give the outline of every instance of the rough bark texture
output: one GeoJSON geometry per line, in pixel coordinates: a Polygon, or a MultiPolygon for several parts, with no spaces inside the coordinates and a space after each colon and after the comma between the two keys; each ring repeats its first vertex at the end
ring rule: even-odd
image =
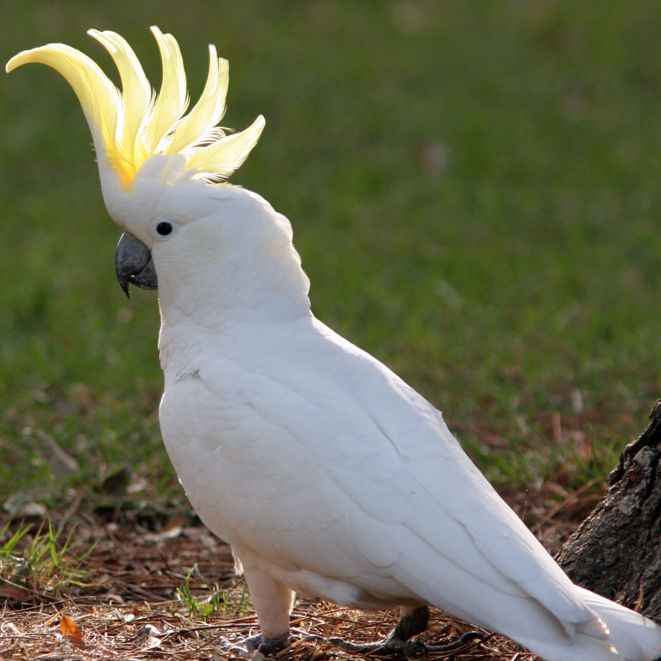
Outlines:
{"type": "Polygon", "coordinates": [[[610,475],[610,486],[606,495],[589,516],[572,535],[558,554],[557,560],[574,582],[642,613],[661,624],[661,399],[652,408],[649,427],[637,440],[629,444],[621,455],[619,465],[610,475]]]}

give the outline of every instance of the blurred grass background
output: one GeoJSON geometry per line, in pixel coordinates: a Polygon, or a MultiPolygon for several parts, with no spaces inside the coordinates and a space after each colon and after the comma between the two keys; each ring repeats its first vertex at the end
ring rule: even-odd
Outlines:
{"type": "MultiPolygon", "coordinates": [[[[233,181],[259,192],[293,221],[296,243],[312,281],[312,306],[319,317],[390,365],[440,407],[482,469],[499,484],[531,489],[550,478],[570,488],[605,476],[624,441],[642,429],[649,406],[661,392],[661,237],[659,215],[661,196],[661,5],[654,0],[585,2],[432,0],[179,2],[147,0],[133,5],[75,1],[64,3],[2,1],[0,52],[3,61],[22,49],[57,40],[83,49],[117,78],[103,49],[84,34],[89,27],[117,30],[132,43],[155,87],[161,83],[157,50],[147,26],[154,24],[178,37],[185,59],[192,99],[200,93],[206,75],[208,42],[230,61],[231,81],[225,125],[242,128],[260,112],[268,119],[262,141],[233,181]]],[[[27,497],[55,506],[124,469],[164,497],[182,498],[160,443],[156,415],[161,379],[156,348],[158,317],[155,296],[138,292],[131,303],[124,299],[113,277],[113,254],[119,230],[109,221],[102,203],[88,130],[72,91],[53,71],[35,66],[17,71],[0,84],[0,247],[0,503],[27,497]]]]}

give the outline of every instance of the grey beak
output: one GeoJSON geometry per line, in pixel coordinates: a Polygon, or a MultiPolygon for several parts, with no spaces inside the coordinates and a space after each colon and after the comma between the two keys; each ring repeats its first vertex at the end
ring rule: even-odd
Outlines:
{"type": "Polygon", "coordinates": [[[115,257],[115,269],[117,279],[126,296],[130,299],[129,283],[148,290],[156,290],[158,285],[156,273],[149,249],[140,241],[128,233],[123,233],[117,245],[115,257]]]}

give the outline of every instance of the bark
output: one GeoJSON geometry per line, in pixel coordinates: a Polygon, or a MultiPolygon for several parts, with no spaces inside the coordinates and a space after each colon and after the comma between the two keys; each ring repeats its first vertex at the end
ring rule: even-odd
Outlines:
{"type": "Polygon", "coordinates": [[[600,503],[572,535],[555,558],[574,582],[640,612],[661,624],[661,400],[658,400],[652,410],[648,427],[642,435],[626,447],[620,458],[619,464],[610,475],[608,491],[600,503]]]}

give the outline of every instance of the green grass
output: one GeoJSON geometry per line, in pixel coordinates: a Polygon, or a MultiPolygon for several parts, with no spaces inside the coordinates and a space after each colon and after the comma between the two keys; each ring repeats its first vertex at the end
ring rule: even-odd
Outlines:
{"type": "Polygon", "coordinates": [[[43,523],[35,530],[33,525],[21,523],[18,527],[11,527],[6,523],[0,530],[0,577],[7,579],[13,583],[32,589],[43,590],[58,590],[82,585],[81,580],[86,576],[82,566],[93,549],[93,545],[83,549],[73,539],[74,529],[64,536],[61,530],[55,530],[50,522],[43,523]]]}
{"type": "Polygon", "coordinates": [[[211,592],[202,598],[196,597],[191,586],[191,580],[195,574],[199,573],[195,564],[185,576],[180,587],[176,591],[177,598],[191,617],[199,617],[206,620],[211,616],[219,613],[236,617],[246,615],[254,610],[251,599],[247,591],[245,582],[242,590],[233,590],[221,589],[216,585],[207,585],[203,587],[211,592]]]}
{"type": "MultiPolygon", "coordinates": [[[[233,181],[260,192],[292,220],[317,316],[389,364],[442,409],[490,478],[524,488],[559,473],[570,486],[605,475],[622,443],[641,428],[650,403],[661,393],[661,268],[661,52],[659,3],[515,1],[255,2],[142,2],[132,7],[76,1],[56,6],[49,2],[4,3],[0,56],[51,41],[67,42],[109,63],[101,48],[83,33],[89,27],[115,29],[129,39],[158,85],[158,54],[147,28],[152,22],[178,36],[195,98],[206,74],[206,43],[215,42],[232,67],[227,125],[243,127],[260,112],[268,118],[263,140],[233,181]]],[[[114,281],[112,259],[118,232],[104,212],[87,127],[71,90],[52,72],[36,66],[17,71],[0,85],[1,210],[0,365],[0,500],[22,490],[54,505],[69,497],[67,488],[93,489],[110,467],[124,467],[158,485],[159,494],[179,493],[160,443],[155,415],[161,380],[155,347],[158,322],[155,298],[145,293],[127,303],[114,281]],[[59,474],[42,440],[46,432],[79,466],[65,475],[59,474]]]]}

